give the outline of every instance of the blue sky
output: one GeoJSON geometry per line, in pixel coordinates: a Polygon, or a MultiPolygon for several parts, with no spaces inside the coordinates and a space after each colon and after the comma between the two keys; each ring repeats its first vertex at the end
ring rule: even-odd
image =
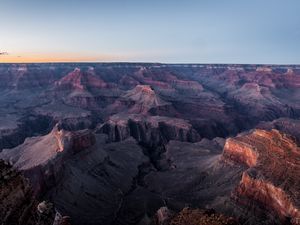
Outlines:
{"type": "Polygon", "coordinates": [[[135,61],[185,63],[259,63],[300,64],[300,0],[184,0],[106,0],[0,0],[0,52],[7,52],[8,54],[0,54],[0,61],[126,61],[135,61]]]}

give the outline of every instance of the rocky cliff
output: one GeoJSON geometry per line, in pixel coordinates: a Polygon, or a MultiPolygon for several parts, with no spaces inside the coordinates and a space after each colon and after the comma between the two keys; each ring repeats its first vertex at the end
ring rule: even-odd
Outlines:
{"type": "Polygon", "coordinates": [[[33,195],[40,197],[39,201],[50,200],[59,211],[71,216],[73,224],[146,224],[160,207],[166,206],[178,212],[187,206],[206,209],[213,208],[224,215],[233,216],[241,222],[251,225],[264,223],[269,225],[295,223],[299,207],[299,174],[298,155],[300,107],[300,67],[296,65],[244,65],[120,63],[68,63],[46,64],[0,64],[0,157],[10,162],[30,179],[33,195]],[[288,135],[296,136],[295,140],[288,135]]]}
{"type": "Polygon", "coordinates": [[[227,140],[224,149],[223,157],[227,160],[231,160],[245,165],[249,168],[243,174],[240,183],[234,192],[234,196],[241,204],[250,205],[254,205],[258,203],[271,212],[276,213],[283,223],[297,224],[296,221],[300,216],[299,188],[300,156],[300,149],[295,142],[295,139],[287,135],[276,130],[267,131],[263,130],[255,130],[247,134],[243,134],[227,140]]]}
{"type": "Polygon", "coordinates": [[[70,155],[76,154],[78,152],[91,146],[95,143],[95,137],[90,131],[86,130],[72,132],[61,129],[59,124],[57,124],[50,133],[44,136],[40,136],[26,139],[24,143],[12,149],[4,149],[0,154],[0,158],[1,158],[11,163],[14,167],[23,172],[26,176],[30,178],[32,183],[35,194],[39,194],[49,187],[54,185],[61,177],[63,166],[63,161],[70,155]]]}
{"type": "Polygon", "coordinates": [[[143,116],[138,114],[130,115],[117,115],[110,117],[107,122],[98,126],[96,130],[97,133],[104,133],[108,135],[110,141],[118,141],[123,140],[131,136],[135,138],[137,141],[150,147],[156,147],[162,144],[166,143],[170,140],[174,140],[194,142],[200,140],[200,135],[194,130],[189,122],[185,120],[158,116],[143,116]]]}
{"type": "Polygon", "coordinates": [[[44,202],[39,203],[33,194],[29,181],[23,177],[20,173],[15,170],[9,165],[0,159],[0,223],[3,225],[68,225],[68,218],[63,216],[55,210],[53,204],[44,202]]]}

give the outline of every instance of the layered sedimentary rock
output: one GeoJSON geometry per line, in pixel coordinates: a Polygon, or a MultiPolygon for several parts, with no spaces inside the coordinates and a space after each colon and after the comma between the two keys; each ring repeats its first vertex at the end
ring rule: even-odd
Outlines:
{"type": "Polygon", "coordinates": [[[148,85],[137,85],[135,88],[129,91],[123,97],[133,101],[137,104],[140,104],[143,109],[141,112],[145,109],[145,110],[157,106],[166,104],[166,102],[165,102],[157,96],[154,90],[148,85]]]}
{"type": "Polygon", "coordinates": [[[161,206],[167,206],[178,212],[188,205],[198,208],[214,208],[218,211],[252,225],[263,223],[271,225],[295,221],[298,205],[298,180],[295,176],[298,171],[296,154],[290,138],[278,135],[272,131],[270,136],[254,132],[253,136],[242,132],[255,128],[270,130],[274,128],[296,137],[299,144],[300,93],[299,88],[300,66],[262,65],[228,65],[120,63],[92,63],[88,64],[64,63],[58,64],[1,64],[0,72],[0,156],[10,161],[31,180],[34,194],[38,193],[47,200],[53,199],[55,207],[74,218],[74,224],[135,224],[148,224],[149,220],[161,206]],[[225,138],[234,136],[240,133],[239,137],[227,139],[223,158],[222,153],[225,138]],[[95,129],[96,135],[86,128],[95,129]],[[276,212],[272,218],[270,212],[276,212]],[[61,127],[54,127],[57,122],[61,127]],[[280,199],[280,204],[273,199],[280,199]]]}
{"type": "Polygon", "coordinates": [[[103,93],[105,96],[107,92],[110,96],[109,89],[109,85],[98,76],[96,75],[93,66],[88,69],[83,71],[79,68],[75,68],[74,70],[59,80],[55,82],[55,86],[53,94],[58,97],[63,97],[63,101],[68,105],[75,106],[87,109],[98,109],[101,105],[102,101],[98,98],[104,98],[103,93]]]}
{"type": "Polygon", "coordinates": [[[94,75],[94,71],[93,68],[92,68],[86,72],[82,72],[80,68],[76,68],[71,72],[56,82],[57,88],[62,89],[70,89],[83,91],[84,90],[88,90],[92,88],[98,88],[100,89],[106,87],[107,85],[105,82],[98,77],[94,75]]]}
{"type": "Polygon", "coordinates": [[[227,139],[224,149],[224,155],[225,160],[231,160],[245,165],[248,169],[243,173],[240,183],[234,193],[236,200],[243,204],[250,205],[261,204],[265,209],[276,213],[283,223],[297,224],[296,220],[300,217],[299,187],[300,187],[299,179],[300,171],[300,149],[295,142],[295,139],[287,135],[276,130],[267,131],[263,130],[255,130],[247,134],[243,134],[234,138],[227,139]]]}
{"type": "Polygon", "coordinates": [[[44,136],[40,136],[26,139],[24,143],[12,149],[4,149],[0,154],[0,158],[10,162],[16,169],[23,171],[26,176],[30,178],[35,192],[37,194],[44,191],[47,186],[55,185],[55,184],[60,178],[64,159],[67,157],[91,146],[95,143],[95,137],[89,130],[85,130],[74,132],[65,131],[57,124],[51,132],[44,136]]]}
{"type": "Polygon", "coordinates": [[[171,118],[158,116],[144,116],[137,114],[133,114],[129,115],[117,115],[110,117],[107,122],[98,126],[96,132],[100,133],[104,133],[108,135],[110,141],[118,141],[123,140],[131,136],[135,138],[139,142],[154,147],[159,145],[165,143],[170,140],[177,140],[184,141],[195,142],[201,138],[188,122],[188,121],[180,119],[171,118]]]}
{"type": "Polygon", "coordinates": [[[107,114],[112,113],[121,113],[119,112],[136,114],[138,113],[142,114],[146,114],[152,109],[168,110],[171,105],[171,104],[161,99],[161,97],[148,85],[137,85],[132,89],[127,91],[122,95],[112,104],[107,106],[106,111],[107,114]]]}

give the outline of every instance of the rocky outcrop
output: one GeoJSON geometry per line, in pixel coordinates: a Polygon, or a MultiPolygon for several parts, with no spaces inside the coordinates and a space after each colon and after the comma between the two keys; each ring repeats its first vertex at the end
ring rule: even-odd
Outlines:
{"type": "Polygon", "coordinates": [[[61,89],[76,90],[80,91],[89,90],[89,88],[103,88],[107,87],[107,84],[102,80],[99,77],[95,76],[94,71],[93,69],[88,71],[83,71],[82,72],[80,68],[75,68],[74,71],[73,71],[69,73],[58,81],[56,83],[57,88],[61,89]]]}
{"type": "Polygon", "coordinates": [[[149,85],[137,85],[135,88],[129,91],[123,96],[123,100],[120,101],[130,101],[134,103],[130,108],[129,111],[131,113],[146,113],[152,108],[156,108],[156,107],[168,105],[170,103],[168,103],[161,99],[149,85]]]}
{"type": "Polygon", "coordinates": [[[88,148],[94,145],[96,141],[95,136],[91,131],[86,129],[87,130],[83,130],[77,131],[72,133],[72,142],[71,149],[76,153],[88,148]]]}
{"type": "Polygon", "coordinates": [[[53,129],[52,133],[55,137],[57,141],[57,147],[58,145],[57,151],[59,152],[72,150],[73,153],[75,153],[90,147],[91,146],[95,144],[95,137],[93,133],[89,130],[88,129],[71,132],[70,131],[66,131],[60,128],[60,125],[57,124],[55,128],[53,129]]]}
{"type": "Polygon", "coordinates": [[[35,194],[40,194],[48,187],[53,186],[61,178],[63,165],[63,161],[71,155],[75,154],[95,144],[95,137],[89,130],[85,130],[74,132],[66,131],[60,128],[60,125],[57,124],[50,133],[44,136],[40,136],[26,139],[24,144],[12,149],[4,149],[0,154],[0,159],[3,159],[9,162],[16,168],[24,173],[31,180],[35,194]]]}
{"type": "Polygon", "coordinates": [[[294,202],[291,198],[281,187],[277,187],[271,182],[264,180],[264,178],[257,177],[256,170],[250,170],[245,172],[244,171],[240,184],[236,189],[235,196],[236,200],[242,204],[247,204],[245,205],[254,204],[248,201],[252,201],[260,203],[269,210],[274,210],[279,216],[282,223],[287,224],[297,224],[300,213],[299,206],[297,207],[294,202]],[[244,200],[246,196],[247,200],[244,200]]]}
{"type": "MultiPolygon", "coordinates": [[[[84,224],[88,225],[105,224],[118,224],[113,222],[117,220],[121,209],[127,206],[125,201],[126,196],[134,190],[136,184],[136,180],[139,174],[139,166],[148,163],[148,158],[144,155],[142,150],[133,138],[128,139],[122,142],[105,144],[104,135],[96,135],[96,144],[86,151],[82,151],[66,160],[64,170],[63,177],[56,186],[47,193],[51,198],[58,209],[68,215],[72,218],[72,224],[84,224]]],[[[126,215],[127,218],[131,216],[140,217],[134,211],[133,214],[126,215]]]]}
{"type": "Polygon", "coordinates": [[[200,136],[198,134],[187,121],[180,119],[157,116],[144,116],[135,114],[133,115],[117,115],[113,116],[105,123],[97,127],[96,132],[99,133],[104,133],[108,135],[110,141],[120,141],[125,139],[131,136],[135,138],[138,142],[142,143],[150,147],[154,147],[159,145],[165,143],[170,140],[174,140],[194,142],[200,140],[200,136]]]}
{"type": "Polygon", "coordinates": [[[299,200],[300,186],[299,180],[300,170],[300,149],[295,142],[295,139],[287,135],[276,130],[267,131],[263,130],[255,130],[247,134],[242,134],[234,138],[227,139],[224,148],[223,156],[225,160],[233,161],[244,164],[249,168],[245,171],[239,184],[234,193],[234,198],[241,203],[245,205],[255,205],[257,202],[271,212],[275,212],[283,223],[287,223],[296,224],[296,220],[300,217],[300,204],[299,200]]]}
{"type": "Polygon", "coordinates": [[[300,67],[291,65],[227,65],[120,63],[91,63],[87,64],[65,63],[59,64],[1,64],[0,69],[0,156],[11,162],[31,180],[33,194],[53,198],[60,211],[75,218],[75,224],[136,224],[140,222],[146,224],[159,208],[166,205],[177,211],[189,205],[201,208],[209,207],[229,215],[233,215],[248,224],[277,224],[294,221],[299,204],[298,160],[292,138],[270,131],[274,128],[299,139],[300,97],[300,67]],[[237,137],[226,140],[223,157],[224,139],[254,128],[270,130],[266,132],[242,133],[237,137]],[[51,128],[57,123],[61,124],[51,132],[51,128]],[[85,129],[95,129],[97,134],[85,129]]]}
{"type": "Polygon", "coordinates": [[[108,84],[97,75],[93,67],[88,68],[90,69],[84,69],[76,68],[65,76],[59,80],[55,82],[55,88],[50,92],[54,97],[59,99],[61,98],[66,105],[92,110],[98,110],[102,107],[113,102],[115,95],[119,96],[118,89],[115,84],[108,84]]]}
{"type": "Polygon", "coordinates": [[[249,167],[256,166],[259,153],[256,151],[256,147],[246,143],[242,142],[239,141],[233,138],[228,138],[230,139],[227,139],[224,147],[224,151],[223,155],[225,158],[229,158],[231,160],[238,161],[236,162],[242,163],[249,167]]]}
{"type": "Polygon", "coordinates": [[[56,211],[52,203],[42,202],[40,204],[34,196],[28,180],[24,178],[21,174],[15,170],[9,165],[4,162],[5,161],[0,160],[0,224],[5,225],[66,225],[67,217],[63,217],[60,213],[56,212],[56,211]]]}
{"type": "Polygon", "coordinates": [[[161,210],[160,208],[154,218],[154,225],[188,225],[186,224],[195,225],[238,225],[238,223],[234,218],[225,216],[225,215],[217,213],[214,209],[205,210],[197,209],[185,208],[181,211],[178,213],[174,215],[174,212],[172,212],[165,207],[161,208],[161,210]]]}

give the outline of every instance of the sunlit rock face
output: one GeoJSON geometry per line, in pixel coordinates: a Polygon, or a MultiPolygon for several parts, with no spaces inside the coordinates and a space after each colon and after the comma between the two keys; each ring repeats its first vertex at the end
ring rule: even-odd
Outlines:
{"type": "Polygon", "coordinates": [[[258,154],[256,150],[256,148],[251,146],[246,143],[240,142],[239,141],[235,139],[229,138],[228,140],[227,138],[224,148],[224,157],[230,158],[230,159],[244,164],[250,167],[255,166],[257,162],[258,154]]]}
{"type": "Polygon", "coordinates": [[[278,214],[280,218],[283,223],[288,222],[286,223],[296,224],[300,214],[299,206],[296,206],[294,202],[295,200],[290,197],[281,187],[276,187],[273,183],[263,180],[251,176],[253,175],[248,172],[244,172],[240,184],[236,190],[236,195],[242,198],[237,200],[244,204],[253,204],[243,199],[243,197],[247,197],[251,201],[261,203],[265,206],[267,210],[272,210],[278,214]]]}
{"type": "Polygon", "coordinates": [[[242,204],[251,205],[259,203],[267,209],[276,213],[283,222],[288,221],[294,225],[296,220],[300,217],[300,201],[299,203],[300,183],[299,177],[300,173],[300,149],[295,142],[295,139],[287,135],[276,130],[267,131],[258,129],[246,134],[242,134],[234,138],[227,139],[224,149],[223,157],[227,160],[231,160],[245,165],[249,168],[243,174],[240,183],[234,192],[235,198],[242,204]]]}
{"type": "Polygon", "coordinates": [[[56,184],[56,181],[61,178],[64,160],[71,155],[75,154],[95,144],[95,138],[94,134],[87,130],[72,132],[61,129],[58,123],[49,134],[42,136],[27,138],[23,144],[11,149],[4,149],[0,154],[0,158],[10,162],[17,169],[23,172],[26,176],[30,178],[35,192],[38,195],[46,190],[46,188],[56,184]]]}

